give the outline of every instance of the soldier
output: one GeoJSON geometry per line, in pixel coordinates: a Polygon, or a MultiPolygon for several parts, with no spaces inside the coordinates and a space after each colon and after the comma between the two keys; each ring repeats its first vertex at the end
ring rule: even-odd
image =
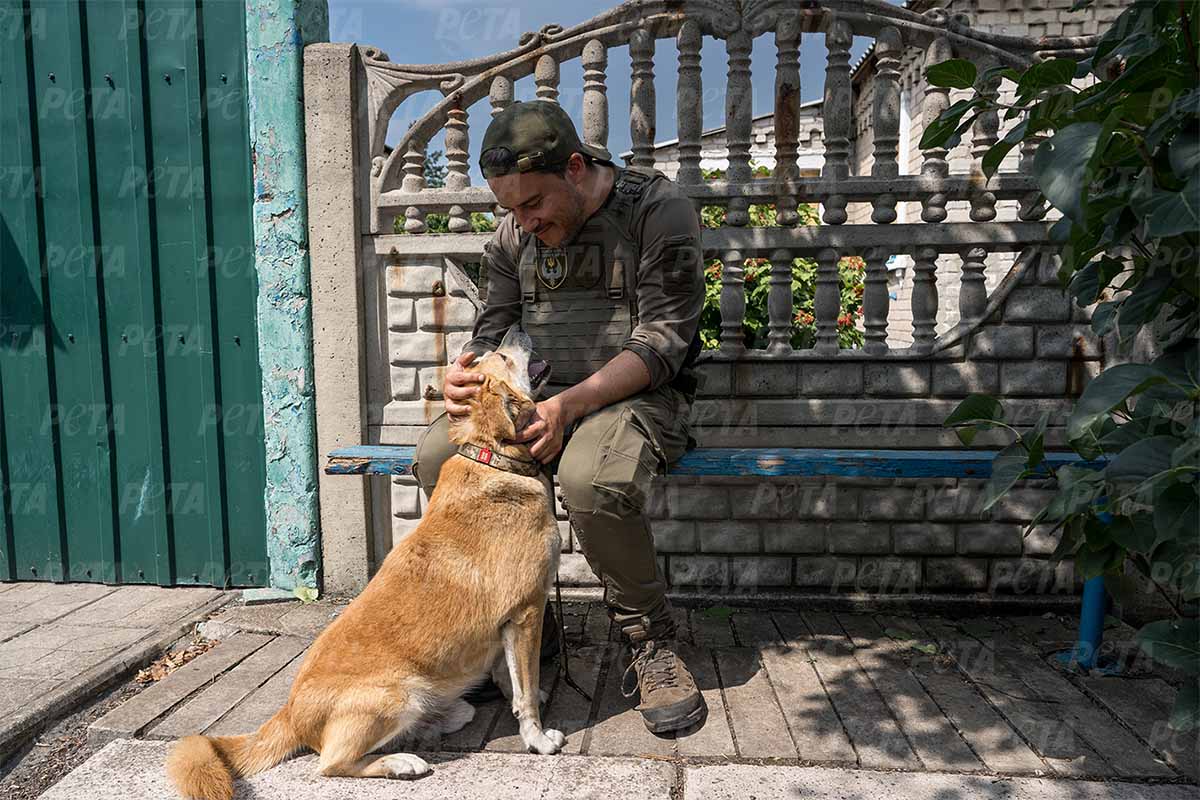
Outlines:
{"type": "Polygon", "coordinates": [[[478,377],[462,371],[478,355],[496,348],[509,326],[520,324],[551,369],[546,397],[517,436],[545,468],[557,471],[569,520],[589,565],[602,580],[607,610],[631,645],[622,690],[632,697],[635,674],[645,726],[658,734],[688,727],[705,718],[706,704],[676,650],[674,624],[644,507],[653,476],[683,455],[689,444],[688,420],[697,382],[689,367],[700,350],[698,327],[704,296],[698,215],[691,201],[659,171],[614,166],[604,151],[582,143],[570,118],[556,102],[515,102],[492,119],[483,140],[479,167],[500,204],[509,210],[484,251],[488,293],[470,341],[447,374],[444,388],[446,412],[428,427],[417,446],[414,471],[426,494],[431,494],[441,464],[456,452],[447,439],[447,415],[465,414],[478,377]]]}

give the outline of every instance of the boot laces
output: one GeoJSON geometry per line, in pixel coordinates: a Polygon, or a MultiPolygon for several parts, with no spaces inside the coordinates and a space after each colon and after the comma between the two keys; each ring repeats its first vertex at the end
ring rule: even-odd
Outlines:
{"type": "Polygon", "coordinates": [[[651,692],[661,688],[673,688],[679,685],[675,654],[668,648],[652,641],[637,649],[635,657],[623,675],[621,689],[623,696],[627,698],[632,697],[639,689],[639,684],[644,684],[646,691],[651,692]],[[630,674],[634,674],[636,680],[631,687],[627,689],[630,674]]]}

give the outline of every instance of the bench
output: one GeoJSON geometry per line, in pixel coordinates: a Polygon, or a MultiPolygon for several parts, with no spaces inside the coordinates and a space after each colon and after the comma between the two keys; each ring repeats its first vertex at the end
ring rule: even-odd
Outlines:
{"type": "MultiPolygon", "coordinates": [[[[797,448],[698,448],[688,452],[670,467],[669,475],[704,476],[906,478],[989,478],[996,450],[864,450],[797,448]]],[[[415,447],[398,445],[361,445],[337,449],[330,453],[325,472],[331,475],[377,475],[410,476],[415,447]]],[[[1093,466],[1073,453],[1046,453],[1046,461],[1053,470],[1067,464],[1093,466]]]]}
{"type": "MultiPolygon", "coordinates": [[[[668,469],[669,475],[755,477],[931,478],[960,478],[987,479],[991,477],[993,460],[998,450],[861,450],[802,448],[698,448],[688,452],[668,469]]],[[[411,476],[415,447],[396,445],[361,445],[337,449],[330,453],[325,472],[331,475],[372,475],[411,476]]],[[[1102,576],[1085,581],[1081,603],[1080,634],[1074,648],[1058,655],[1061,661],[1087,669],[1097,667],[1096,659],[1102,639],[1107,598],[1102,576]]],[[[1052,471],[1067,464],[1098,469],[1102,463],[1083,459],[1074,453],[1052,452],[1045,455],[1046,464],[1052,471]]]]}

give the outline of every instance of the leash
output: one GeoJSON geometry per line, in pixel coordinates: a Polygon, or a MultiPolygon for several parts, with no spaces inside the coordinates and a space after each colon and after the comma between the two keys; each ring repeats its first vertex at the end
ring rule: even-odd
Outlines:
{"type": "Polygon", "coordinates": [[[582,696],[590,705],[592,698],[581,686],[576,683],[570,674],[565,621],[562,608],[561,585],[559,576],[556,569],[555,588],[556,599],[555,603],[560,645],[559,650],[559,673],[566,684],[582,696]]]}

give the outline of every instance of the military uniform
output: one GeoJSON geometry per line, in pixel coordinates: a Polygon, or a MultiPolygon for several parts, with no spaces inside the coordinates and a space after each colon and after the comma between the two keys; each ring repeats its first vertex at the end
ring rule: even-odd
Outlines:
{"type": "MultiPolygon", "coordinates": [[[[689,443],[688,420],[696,386],[689,365],[699,350],[698,326],[704,300],[698,217],[691,200],[660,172],[631,168],[618,171],[605,203],[562,248],[548,248],[516,225],[513,215],[506,216],[486,248],[488,299],[465,349],[479,354],[495,348],[509,327],[518,323],[531,337],[538,352],[551,366],[549,395],[584,380],[625,349],[641,357],[651,378],[644,391],[574,422],[564,438],[564,449],[550,468],[558,471],[564,504],[583,553],[603,583],[610,614],[634,641],[674,631],[665,597],[665,581],[657,562],[645,506],[652,478],[685,453],[689,443]]],[[[426,493],[431,493],[441,464],[456,451],[447,438],[448,422],[444,414],[426,430],[417,446],[415,471],[426,493]]]]}

